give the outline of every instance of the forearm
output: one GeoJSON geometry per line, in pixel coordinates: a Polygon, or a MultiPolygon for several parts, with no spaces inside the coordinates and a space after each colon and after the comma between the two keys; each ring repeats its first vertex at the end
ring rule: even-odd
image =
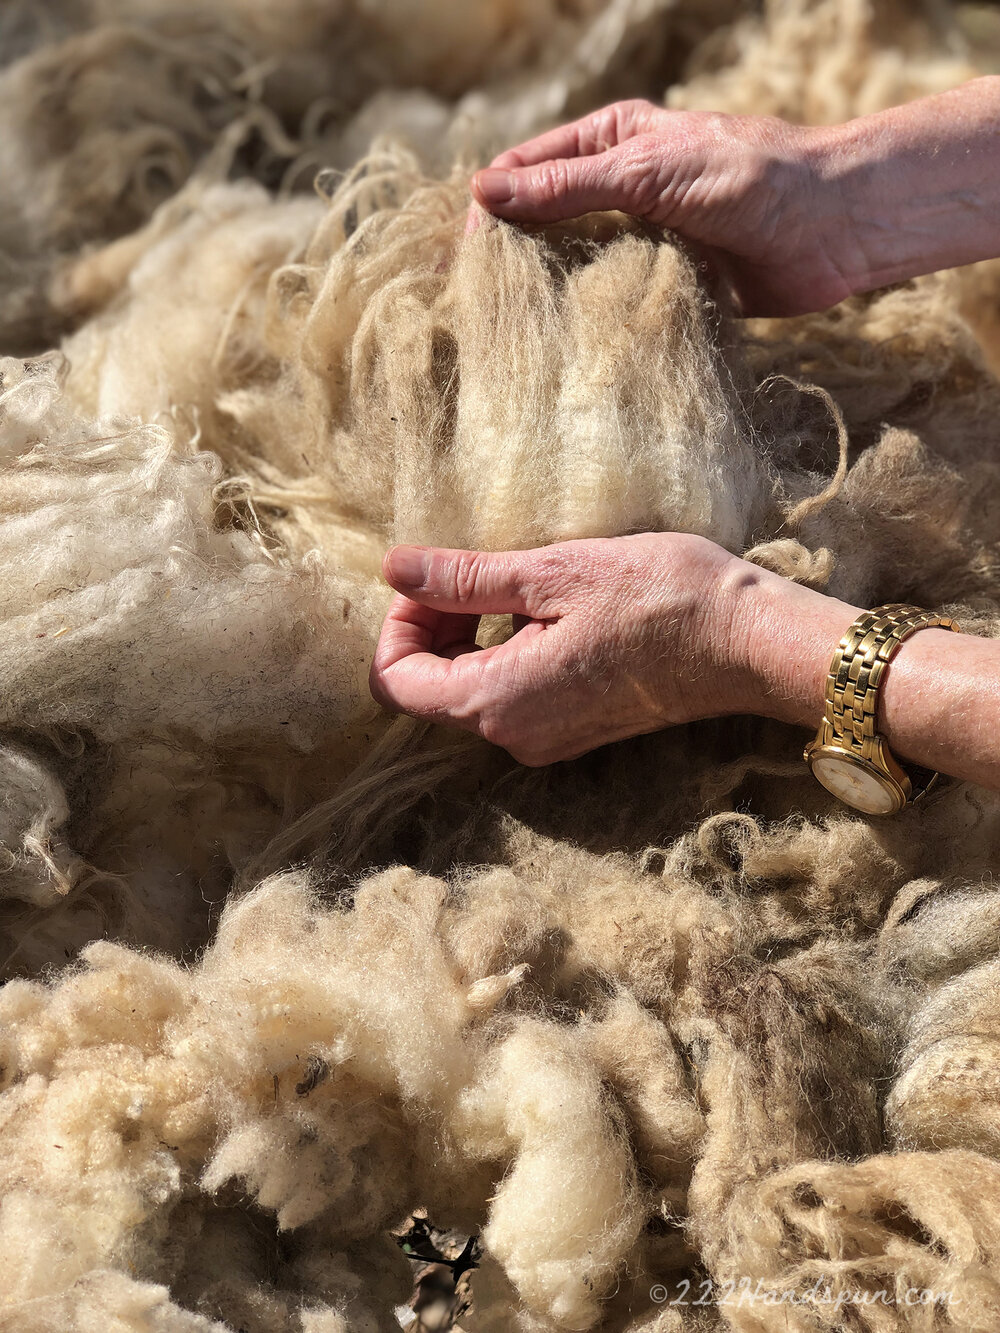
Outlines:
{"type": "Polygon", "coordinates": [[[819,173],[829,188],[827,212],[831,235],[847,236],[839,256],[844,278],[852,291],[863,291],[923,274],[1000,255],[1000,77],[983,77],[945,93],[816,132],[813,145],[819,173]]]}
{"type": "MultiPolygon", "coordinates": [[[[878,726],[897,758],[1000,790],[1000,641],[935,629],[922,630],[903,643],[890,664],[880,691],[878,726]]],[[[862,610],[764,572],[743,574],[742,599],[749,668],[746,709],[815,731],[823,714],[827,675],[834,651],[843,633],[862,610]]]]}

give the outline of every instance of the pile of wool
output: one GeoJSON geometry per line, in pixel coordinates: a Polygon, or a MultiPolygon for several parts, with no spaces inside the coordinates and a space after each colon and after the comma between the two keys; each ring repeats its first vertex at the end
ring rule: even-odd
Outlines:
{"type": "MultiPolygon", "coordinates": [[[[46,147],[23,116],[5,149],[19,166],[3,226],[38,260],[40,306],[4,324],[8,347],[44,317],[80,325],[55,354],[0,362],[0,843],[0,1244],[6,1263],[0,1326],[18,1333],[63,1329],[214,1333],[393,1329],[411,1277],[391,1234],[415,1208],[481,1238],[469,1331],[994,1330],[1000,1321],[1000,983],[997,945],[1000,796],[948,782],[925,807],[878,824],[837,807],[803,770],[799,732],[752,718],[718,720],[626,742],[547,770],[526,770],[479,741],[381,715],[366,693],[367,664],[389,594],[377,575],[385,543],[399,538],[503,548],[592,534],[682,527],[851,600],[948,604],[970,631],[1000,634],[1000,390],[967,323],[969,279],[930,278],[812,317],[739,326],[712,305],[683,246],[616,216],[533,232],[490,224],[465,237],[463,172],[431,176],[410,150],[387,144],[310,195],[273,189],[301,146],[318,40],[335,32],[358,75],[330,123],[415,85],[453,112],[478,105],[492,137],[564,112],[618,82],[637,34],[666,83],[664,43],[745,7],[644,4],[296,4],[281,14],[248,0],[203,9],[199,60],[222,62],[191,92],[190,15],[83,1],[51,8],[54,37],[0,74],[33,107],[30,81],[91,41],[96,80],[149,76],[143,99],[107,119],[90,93],[46,103],[59,133],[46,147]],[[159,125],[177,172],[148,175],[141,138],[118,195],[100,171],[77,232],[57,229],[92,129],[74,138],[73,107],[114,133],[159,125]]],[[[924,7],[788,0],[712,36],[693,56],[687,96],[750,109],[824,119],[959,80],[955,53],[934,48],[924,7]],[[830,86],[829,112],[802,100],[817,68],[830,86]]],[[[25,20],[24,50],[46,34],[25,20]]]]}
{"type": "MultiPolygon", "coordinates": [[[[488,1257],[474,1279],[474,1328],[539,1327],[640,1327],[655,1314],[657,1287],[679,1301],[690,1283],[739,1291],[745,1277],[775,1292],[886,1290],[896,1321],[866,1327],[905,1327],[904,1293],[911,1287],[951,1293],[943,1327],[988,1330],[997,1320],[996,963],[962,970],[990,946],[996,895],[979,889],[977,911],[925,880],[916,902],[905,847],[897,858],[851,821],[763,833],[747,815],[715,822],[715,847],[742,846],[742,873],[700,866],[694,847],[640,867],[624,858],[596,857],[522,832],[509,849],[511,866],[442,881],[403,869],[380,872],[331,902],[301,874],[277,876],[226,909],[214,941],[196,969],[96,942],[58,985],[12,980],[1,994],[4,1090],[1,1231],[11,1275],[5,1297],[17,1327],[300,1328],[386,1327],[407,1283],[384,1233],[418,1203],[481,1235],[488,1257]],[[879,1089],[892,1082],[893,1053],[910,1009],[914,1036],[888,1106],[897,1151],[883,1135],[879,1089]],[[880,933],[864,932],[847,886],[860,870],[887,919],[880,933]],[[954,932],[964,915],[966,954],[927,961],[945,919],[954,932]],[[767,885],[783,873],[792,886],[779,893],[767,885]]],[[[733,1328],[785,1327],[788,1301],[725,1310],[733,1328]]],[[[793,1328],[840,1328],[841,1305],[819,1301],[793,1328]]],[[[955,805],[936,814],[938,829],[957,826],[955,805]]],[[[699,1327],[690,1309],[672,1327],[699,1327]]]]}
{"type": "Polygon", "coordinates": [[[177,952],[198,946],[207,930],[206,906],[224,899],[236,867],[277,828],[297,783],[309,791],[311,766],[343,773],[357,761],[360,732],[372,719],[361,697],[377,612],[366,610],[374,591],[359,578],[278,557],[261,536],[238,480],[225,480],[216,457],[183,448],[165,428],[105,418],[99,427],[72,415],[61,392],[64,364],[54,355],[33,363],[0,361],[0,451],[4,489],[0,507],[0,614],[3,626],[2,760],[3,781],[0,940],[5,973],[64,959],[85,941],[105,933],[177,952]]]}
{"type": "Polygon", "coordinates": [[[62,264],[85,247],[130,235],[195,172],[249,176],[274,189],[308,191],[319,167],[348,168],[367,152],[376,135],[392,133],[420,148],[425,160],[444,172],[459,153],[470,161],[597,104],[636,91],[656,95],[676,77],[697,41],[746,8],[745,0],[482,0],[463,6],[440,0],[300,0],[275,6],[263,0],[207,0],[185,7],[158,0],[15,0],[0,13],[0,169],[5,185],[0,211],[0,351],[22,354],[44,349],[86,314],[61,284],[62,264]]]}
{"type": "MultiPolygon", "coordinates": [[[[290,545],[343,544],[346,529],[380,555],[388,538],[513,548],[573,537],[680,526],[741,550],[772,509],[776,475],[751,438],[738,355],[722,363],[713,349],[736,336],[709,307],[683,252],[623,223],[568,228],[533,238],[507,226],[486,226],[462,239],[469,194],[464,181],[428,182],[407,153],[385,151],[342,184],[325,209],[316,201],[273,205],[259,188],[235,185],[203,191],[166,236],[155,236],[108,305],[64,345],[71,366],[67,391],[81,412],[159,418],[179,400],[195,411],[201,442],[253,477],[254,498],[290,545]],[[162,315],[180,275],[184,297],[166,322],[162,315]]],[[[117,246],[83,259],[71,277],[78,290],[108,288],[117,246]]]]}
{"type": "Polygon", "coordinates": [[[699,46],[688,64],[683,81],[668,91],[667,105],[684,109],[722,111],[734,114],[778,116],[803,125],[834,124],[954,87],[979,73],[955,22],[951,6],[895,0],[764,0],[758,11],[746,14],[699,46]]]}

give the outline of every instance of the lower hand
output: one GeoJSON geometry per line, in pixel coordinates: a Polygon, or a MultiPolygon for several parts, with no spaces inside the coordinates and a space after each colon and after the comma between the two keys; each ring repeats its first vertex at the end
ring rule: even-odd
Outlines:
{"type": "Polygon", "coordinates": [[[508,750],[520,763],[535,766],[572,758],[608,742],[709,716],[753,712],[816,723],[822,711],[825,678],[834,645],[856,611],[739,559],[704,538],[679,533],[652,533],[635,536],[567,542],[524,552],[488,553],[405,546],[391,549],[384,560],[385,579],[399,592],[386,618],[369,677],[374,697],[388,709],[470,730],[508,750]],[[481,613],[512,613],[520,629],[502,645],[481,649],[475,643],[481,613]]]}

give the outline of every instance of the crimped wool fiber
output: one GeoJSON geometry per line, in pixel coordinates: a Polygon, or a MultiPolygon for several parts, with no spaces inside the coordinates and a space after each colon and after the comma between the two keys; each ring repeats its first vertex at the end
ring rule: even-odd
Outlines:
{"type": "Polygon", "coordinates": [[[1000,634],[1000,411],[992,267],[923,279],[816,316],[739,324],[713,305],[684,246],[616,215],[536,231],[489,223],[464,237],[468,170],[490,150],[618,95],[655,95],[673,105],[831,121],[959,83],[975,70],[946,6],[896,0],[569,0],[433,0],[220,0],[185,9],[148,0],[53,0],[0,13],[0,249],[0,1330],[4,1333],[391,1333],[412,1289],[412,1263],[392,1236],[415,1210],[482,1242],[462,1327],[473,1333],[840,1333],[996,1333],[1000,1318],[1000,795],[948,781],[924,809],[872,823],[831,802],[803,768],[799,732],[749,717],[700,723],[531,771],[477,740],[382,714],[366,691],[367,666],[390,595],[378,571],[391,540],[511,548],[579,536],[683,528],[859,604],[899,599],[949,607],[971,633],[1000,634]]]}

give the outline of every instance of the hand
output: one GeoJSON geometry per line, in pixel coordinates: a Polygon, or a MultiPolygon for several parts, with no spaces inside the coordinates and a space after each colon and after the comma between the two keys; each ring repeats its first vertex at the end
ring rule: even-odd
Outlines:
{"type": "MultiPolygon", "coordinates": [[[[496,554],[404,546],[391,549],[383,563],[387,579],[399,592],[385,621],[369,677],[373,694],[385,707],[477,733],[507,749],[522,764],[541,765],[576,756],[610,741],[711,715],[751,712],[815,731],[823,712],[827,675],[835,646],[861,610],[736,558],[704,538],[672,533],[562,543],[532,551],[496,554]],[[507,612],[522,626],[506,643],[483,650],[474,643],[480,614],[507,612]]],[[[1000,642],[933,629],[912,636],[893,659],[883,690],[879,727],[898,757],[1000,790],[1000,642]]]]}
{"type": "MultiPolygon", "coordinates": [[[[470,730],[507,749],[519,762],[534,766],[570,758],[615,740],[707,716],[754,710],[759,701],[745,617],[746,590],[763,583],[819,597],[739,559],[702,537],[673,533],[655,533],[628,537],[565,542],[535,550],[494,554],[407,546],[392,548],[383,561],[386,580],[399,592],[384,623],[369,679],[374,697],[387,708],[470,730]],[[475,641],[481,613],[512,613],[521,627],[504,644],[480,650],[475,641]]],[[[816,683],[821,707],[823,678],[832,648],[824,647],[825,658],[816,683]]]]}
{"type": "Polygon", "coordinates": [[[827,308],[858,289],[848,278],[855,255],[837,175],[824,172],[829,131],[799,128],[776,119],[667,111],[643,101],[620,102],[506,152],[473,178],[472,191],[482,207],[502,218],[525,223],[555,222],[599,210],[620,210],[679,233],[695,246],[719,279],[728,284],[742,315],[787,315],[827,308]]]}

